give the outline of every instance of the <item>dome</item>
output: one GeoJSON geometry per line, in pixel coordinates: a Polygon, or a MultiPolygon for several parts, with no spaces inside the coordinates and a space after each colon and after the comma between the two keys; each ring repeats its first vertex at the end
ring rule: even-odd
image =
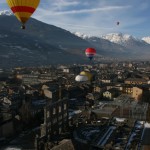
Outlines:
{"type": "Polygon", "coordinates": [[[83,71],[79,74],[82,75],[87,76],[89,81],[93,80],[92,79],[92,74],[90,72],[86,71],[83,71]]]}
{"type": "Polygon", "coordinates": [[[88,81],[88,77],[84,75],[77,75],[75,78],[75,79],[77,82],[81,82],[88,81]]]}

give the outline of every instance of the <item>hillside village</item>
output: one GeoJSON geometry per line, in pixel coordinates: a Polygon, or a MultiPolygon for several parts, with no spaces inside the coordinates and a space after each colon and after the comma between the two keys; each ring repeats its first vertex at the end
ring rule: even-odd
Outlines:
{"type": "Polygon", "coordinates": [[[62,65],[35,67],[25,68],[27,67],[20,67],[12,69],[1,69],[0,72],[0,148],[16,147],[26,149],[35,149],[39,150],[46,149],[56,150],[61,148],[63,150],[71,150],[75,149],[79,150],[84,149],[94,150],[127,149],[150,149],[150,143],[147,137],[150,137],[150,106],[150,61],[117,62],[102,63],[86,65],[62,65]],[[75,80],[78,75],[83,76],[87,76],[88,81],[77,81],[75,80]]]}

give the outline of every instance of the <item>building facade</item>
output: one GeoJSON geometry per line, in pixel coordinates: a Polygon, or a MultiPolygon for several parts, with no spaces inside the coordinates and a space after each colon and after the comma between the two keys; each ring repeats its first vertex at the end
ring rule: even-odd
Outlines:
{"type": "Polygon", "coordinates": [[[137,87],[133,87],[133,92],[132,96],[135,100],[140,101],[142,97],[143,90],[142,89],[137,87]]]}
{"type": "Polygon", "coordinates": [[[47,105],[44,109],[44,122],[41,126],[41,135],[35,139],[35,146],[37,150],[39,150],[41,149],[41,145],[43,145],[44,148],[42,149],[52,149],[48,146],[50,146],[51,141],[58,141],[59,135],[63,133],[67,130],[68,126],[68,99],[61,99],[57,101],[52,101],[48,104],[47,105]]]}

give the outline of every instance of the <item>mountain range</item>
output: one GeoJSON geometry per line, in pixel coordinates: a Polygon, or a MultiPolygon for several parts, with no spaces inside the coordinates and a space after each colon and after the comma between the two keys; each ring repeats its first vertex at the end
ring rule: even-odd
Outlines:
{"type": "Polygon", "coordinates": [[[131,37],[133,36],[126,35],[120,34],[122,33],[109,34],[105,36],[97,37],[92,37],[77,33],[72,33],[56,26],[47,24],[32,18],[27,22],[25,30],[21,30],[19,21],[9,12],[5,11],[6,12],[0,12],[0,67],[3,68],[9,67],[28,66],[34,66],[56,64],[64,64],[83,63],[87,63],[89,62],[84,53],[87,47],[93,47],[97,50],[97,54],[96,59],[108,57],[123,59],[149,59],[150,57],[148,54],[150,54],[150,45],[148,42],[150,38],[146,37],[141,40],[131,37]]]}
{"type": "Polygon", "coordinates": [[[97,37],[85,35],[78,32],[74,33],[74,34],[86,40],[91,43],[97,47],[101,47],[102,53],[103,54],[105,55],[106,54],[111,57],[115,57],[123,59],[148,59],[150,58],[149,53],[150,55],[150,37],[144,37],[141,39],[136,38],[131,35],[119,33],[111,33],[103,36],[97,37]]]}

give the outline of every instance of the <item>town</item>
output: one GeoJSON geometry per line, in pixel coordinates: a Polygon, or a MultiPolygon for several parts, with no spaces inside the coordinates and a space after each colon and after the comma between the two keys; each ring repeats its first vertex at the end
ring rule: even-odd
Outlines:
{"type": "Polygon", "coordinates": [[[58,150],[141,150],[150,150],[150,140],[149,142],[150,133],[150,61],[128,61],[120,62],[116,60],[111,62],[101,62],[97,63],[66,65],[56,65],[33,67],[19,67],[11,69],[0,69],[0,149],[14,148],[15,149],[58,150]]]}

